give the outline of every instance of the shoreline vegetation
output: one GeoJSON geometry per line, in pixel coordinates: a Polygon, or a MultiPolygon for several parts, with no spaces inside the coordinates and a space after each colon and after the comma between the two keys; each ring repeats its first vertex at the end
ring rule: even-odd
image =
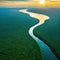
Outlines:
{"type": "Polygon", "coordinates": [[[30,17],[26,14],[19,13],[19,11],[17,11],[21,8],[17,9],[19,8],[0,8],[0,60],[43,60],[42,51],[41,53],[41,48],[39,48],[38,43],[37,45],[33,38],[30,37],[28,33],[28,29],[31,28],[29,27],[37,23],[39,21],[36,21],[36,19],[30,17]]]}
{"type": "Polygon", "coordinates": [[[4,7],[9,6],[7,7],[11,6],[9,7],[15,7],[28,6],[33,6],[37,7],[35,6],[40,7],[60,7],[60,1],[56,2],[57,1],[54,2],[50,1],[52,2],[48,2],[48,1],[43,4],[39,4],[41,3],[37,1],[34,2],[33,0],[33,2],[29,1],[28,2],[24,1],[0,1],[0,6],[4,7]]]}

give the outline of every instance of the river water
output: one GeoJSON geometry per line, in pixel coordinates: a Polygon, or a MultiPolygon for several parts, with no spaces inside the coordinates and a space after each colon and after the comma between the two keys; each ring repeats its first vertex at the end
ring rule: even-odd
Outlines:
{"type": "Polygon", "coordinates": [[[46,19],[47,20],[50,18],[47,16],[42,14],[38,14],[30,12],[27,11],[27,9],[23,9],[18,11],[24,13],[31,15],[29,16],[32,17],[37,18],[40,22],[31,27],[30,28],[28,32],[31,37],[35,40],[41,49],[44,60],[59,60],[57,58],[53,53],[50,48],[50,47],[37,37],[35,36],[33,32],[35,28],[44,23],[46,19]]]}

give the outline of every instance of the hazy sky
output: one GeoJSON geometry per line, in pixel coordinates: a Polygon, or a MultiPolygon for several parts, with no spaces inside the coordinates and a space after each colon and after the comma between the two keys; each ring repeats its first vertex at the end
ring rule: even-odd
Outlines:
{"type": "MultiPolygon", "coordinates": [[[[40,1],[38,0],[0,0],[1,1],[40,1]]],[[[60,1],[60,0],[45,0],[48,1],[60,1]]]]}

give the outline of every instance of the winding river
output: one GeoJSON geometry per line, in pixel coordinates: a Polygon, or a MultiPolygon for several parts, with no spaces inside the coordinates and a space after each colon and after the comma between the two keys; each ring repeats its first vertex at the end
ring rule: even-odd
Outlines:
{"type": "Polygon", "coordinates": [[[21,9],[23,10],[19,10],[19,12],[25,13],[30,15],[30,17],[33,17],[38,19],[39,21],[40,22],[30,28],[28,32],[29,32],[29,34],[37,43],[40,47],[42,52],[42,54],[44,58],[44,60],[59,60],[57,58],[53,53],[48,45],[44,43],[44,42],[34,35],[33,30],[37,27],[42,24],[47,20],[51,18],[45,15],[41,14],[40,14],[29,12],[28,13],[27,9],[21,9]]]}

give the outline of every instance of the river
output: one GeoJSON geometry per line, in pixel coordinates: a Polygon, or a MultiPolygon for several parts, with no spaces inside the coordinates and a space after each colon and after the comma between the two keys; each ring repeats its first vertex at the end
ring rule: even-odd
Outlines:
{"type": "Polygon", "coordinates": [[[30,28],[28,31],[29,35],[35,40],[41,49],[43,57],[44,57],[44,60],[59,60],[57,58],[51,50],[49,46],[42,41],[44,40],[41,40],[37,37],[35,36],[33,32],[36,27],[38,27],[38,26],[43,24],[46,20],[50,19],[51,18],[43,14],[39,14],[26,11],[29,9],[21,9],[23,10],[19,10],[19,12],[25,13],[30,15],[30,17],[37,18],[39,21],[40,22],[31,27],[30,28]]]}

